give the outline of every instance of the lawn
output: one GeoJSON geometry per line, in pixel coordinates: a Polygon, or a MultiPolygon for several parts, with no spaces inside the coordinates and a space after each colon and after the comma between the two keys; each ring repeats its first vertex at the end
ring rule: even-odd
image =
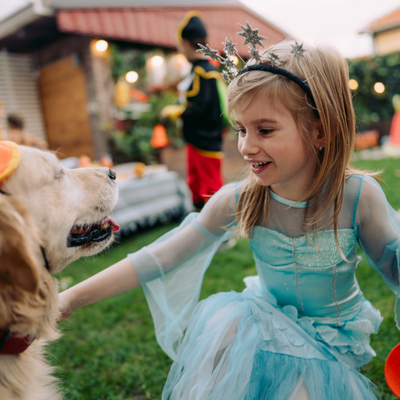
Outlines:
{"type": "MultiPolygon", "coordinates": [[[[56,374],[60,381],[61,389],[67,400],[159,399],[172,361],[161,351],[155,339],[152,320],[141,287],[90,306],[75,311],[72,316],[59,324],[63,337],[49,346],[49,362],[57,367],[56,374]]],[[[361,288],[366,296],[381,312],[384,319],[379,334],[372,337],[371,343],[377,354],[376,358],[369,364],[361,371],[380,388],[384,400],[396,399],[386,385],[383,372],[385,360],[389,352],[400,340],[400,334],[395,325],[393,315],[394,297],[378,274],[364,260],[359,264],[357,275],[361,288]]],[[[225,252],[216,254],[205,277],[201,297],[205,298],[216,292],[233,290],[240,291],[244,288],[243,277],[256,274],[251,250],[247,242],[240,239],[233,248],[225,252]]],[[[135,251],[148,244],[174,226],[173,225],[156,228],[150,231],[124,239],[105,253],[94,258],[78,260],[66,268],[57,278],[67,278],[76,284],[125,257],[127,253],[135,251]]],[[[358,161],[356,167],[372,170],[385,169],[383,188],[390,202],[395,209],[400,209],[400,169],[400,160],[358,161]]]]}

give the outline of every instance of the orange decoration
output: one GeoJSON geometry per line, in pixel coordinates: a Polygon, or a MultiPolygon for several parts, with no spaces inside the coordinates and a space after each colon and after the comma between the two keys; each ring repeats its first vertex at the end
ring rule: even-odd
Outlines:
{"type": "Polygon", "coordinates": [[[138,162],[133,165],[133,170],[134,174],[137,178],[141,178],[145,170],[145,164],[140,162],[138,162]]]}
{"type": "Polygon", "coordinates": [[[162,148],[168,145],[168,140],[165,128],[162,124],[158,124],[154,127],[153,131],[153,135],[151,140],[150,143],[153,148],[162,148]]]}
{"type": "Polygon", "coordinates": [[[20,161],[20,153],[18,145],[16,143],[8,141],[0,141],[0,181],[8,177],[17,167],[20,161]]]}
{"type": "Polygon", "coordinates": [[[355,149],[357,150],[361,150],[377,146],[378,144],[379,138],[379,134],[377,130],[373,130],[364,133],[356,134],[355,141],[355,149]]]}
{"type": "Polygon", "coordinates": [[[4,142],[0,142],[0,173],[1,173],[6,170],[11,159],[13,153],[12,148],[5,143],[4,142]]]}
{"type": "Polygon", "coordinates": [[[108,156],[104,156],[99,160],[99,164],[103,167],[113,168],[114,165],[112,159],[108,156]]]}
{"type": "Polygon", "coordinates": [[[218,60],[214,60],[210,59],[208,60],[215,68],[219,68],[220,66],[220,62],[218,60]]]}
{"type": "Polygon", "coordinates": [[[148,100],[148,96],[143,92],[134,88],[130,90],[130,98],[136,100],[140,102],[146,103],[148,100]]]}
{"type": "Polygon", "coordinates": [[[389,387],[396,396],[400,399],[400,344],[397,344],[392,350],[387,358],[384,371],[386,380],[389,387]]]}
{"type": "Polygon", "coordinates": [[[82,154],[79,158],[79,163],[77,168],[87,168],[92,167],[92,162],[91,158],[86,155],[87,154],[82,154]]]}

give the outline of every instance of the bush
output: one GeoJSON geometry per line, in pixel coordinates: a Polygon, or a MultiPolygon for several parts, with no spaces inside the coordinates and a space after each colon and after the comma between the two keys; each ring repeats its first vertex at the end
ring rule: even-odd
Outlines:
{"type": "Polygon", "coordinates": [[[393,116],[394,112],[392,101],[394,95],[400,93],[400,52],[394,53],[382,56],[375,56],[369,59],[362,59],[348,60],[349,66],[350,79],[354,79],[358,82],[359,86],[354,92],[353,100],[357,119],[357,125],[360,130],[368,129],[369,125],[380,120],[391,120],[393,116]],[[381,94],[376,93],[373,88],[376,82],[382,82],[385,86],[385,91],[381,94]]]}
{"type": "MultiPolygon", "coordinates": [[[[149,144],[152,137],[154,126],[160,123],[159,114],[163,107],[167,105],[176,103],[177,99],[176,95],[171,90],[150,95],[148,102],[151,106],[150,110],[142,113],[137,120],[126,120],[124,129],[114,129],[111,133],[111,137],[116,147],[132,161],[139,161],[147,164],[156,163],[156,158],[155,149],[149,144]]],[[[183,144],[183,140],[180,138],[176,123],[167,120],[162,122],[166,129],[169,142],[178,148],[183,144]]]]}

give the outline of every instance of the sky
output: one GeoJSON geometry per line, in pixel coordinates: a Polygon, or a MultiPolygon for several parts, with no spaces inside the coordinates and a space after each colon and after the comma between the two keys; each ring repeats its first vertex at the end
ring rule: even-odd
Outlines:
{"type": "Polygon", "coordinates": [[[357,33],[365,28],[373,21],[400,7],[400,0],[274,0],[240,0],[247,6],[258,12],[262,16],[299,40],[309,44],[327,42],[337,47],[343,56],[351,58],[371,54],[373,51],[371,35],[365,34],[361,35],[357,33]]]}
{"type": "MultiPolygon", "coordinates": [[[[373,21],[400,7],[400,0],[239,0],[245,5],[300,41],[311,44],[318,42],[327,42],[336,46],[345,57],[351,58],[371,54],[373,50],[371,37],[367,34],[357,34],[373,21]]],[[[0,19],[27,3],[25,0],[0,0],[0,19]]]]}

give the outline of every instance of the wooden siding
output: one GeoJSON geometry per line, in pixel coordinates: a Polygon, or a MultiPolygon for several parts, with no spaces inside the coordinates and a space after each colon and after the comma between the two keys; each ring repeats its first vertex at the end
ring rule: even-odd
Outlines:
{"type": "Polygon", "coordinates": [[[93,158],[93,148],[89,118],[87,110],[87,98],[84,73],[83,69],[79,64],[76,57],[71,56],[60,60],[46,66],[40,70],[39,81],[39,85],[44,117],[49,145],[52,150],[58,150],[60,157],[77,156],[85,154],[93,158]]]}

